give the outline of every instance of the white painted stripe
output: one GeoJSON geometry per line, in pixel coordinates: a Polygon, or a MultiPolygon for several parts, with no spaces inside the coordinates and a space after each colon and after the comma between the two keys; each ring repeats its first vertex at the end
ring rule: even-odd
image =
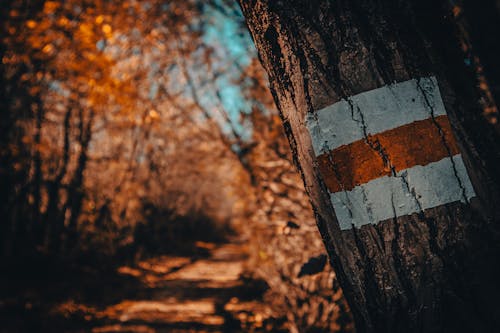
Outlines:
{"type": "Polygon", "coordinates": [[[356,187],[350,191],[331,193],[331,201],[342,230],[351,229],[353,225],[357,227],[367,224],[374,224],[387,219],[407,215],[444,204],[459,201],[465,202],[464,193],[467,200],[475,196],[474,191],[461,156],[461,154],[453,156],[453,165],[451,158],[447,157],[437,162],[431,163],[425,166],[416,166],[399,172],[396,177],[382,177],[356,187]],[[460,181],[455,177],[455,169],[460,181]]]}
{"type": "Polygon", "coordinates": [[[308,113],[306,120],[306,125],[312,138],[313,146],[316,156],[341,146],[364,138],[363,127],[365,125],[367,134],[375,134],[398,127],[412,122],[429,118],[433,115],[437,116],[447,114],[440,94],[436,77],[427,78],[415,79],[382,87],[377,89],[361,93],[351,97],[347,100],[343,100],[318,111],[314,114],[308,113]]]}

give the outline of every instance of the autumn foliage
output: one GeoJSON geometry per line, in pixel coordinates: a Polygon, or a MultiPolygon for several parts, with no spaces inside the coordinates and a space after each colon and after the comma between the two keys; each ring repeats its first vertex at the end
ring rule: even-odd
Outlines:
{"type": "Polygon", "coordinates": [[[348,319],[337,321],[346,311],[341,292],[334,284],[334,274],[326,263],[323,248],[302,183],[294,168],[278,115],[237,5],[228,1],[132,1],[114,2],[102,0],[30,1],[8,0],[1,8],[0,128],[0,257],[6,262],[41,257],[69,261],[79,258],[88,264],[105,266],[137,261],[159,253],[199,254],[198,242],[221,242],[238,236],[249,242],[248,274],[264,279],[271,288],[267,295],[268,317],[279,318],[280,325],[295,332],[309,326],[331,330],[350,327],[348,319]],[[323,260],[322,266],[309,271],[303,266],[316,256],[323,260]],[[217,34],[222,32],[233,31],[224,38],[217,34]],[[209,31],[219,23],[222,30],[209,31]]]}

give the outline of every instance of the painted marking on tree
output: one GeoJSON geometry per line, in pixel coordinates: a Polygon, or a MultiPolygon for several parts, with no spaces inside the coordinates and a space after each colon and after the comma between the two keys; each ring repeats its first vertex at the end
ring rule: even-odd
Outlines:
{"type": "Polygon", "coordinates": [[[374,224],[387,219],[407,215],[456,201],[468,202],[475,194],[450,125],[435,77],[411,80],[386,86],[350,97],[307,116],[306,125],[310,133],[320,172],[331,195],[331,201],[336,213],[340,226],[343,230],[368,224],[374,224]]]}
{"type": "MultiPolygon", "coordinates": [[[[357,227],[370,223],[375,224],[380,221],[400,216],[408,215],[422,210],[457,201],[464,201],[461,185],[455,178],[451,158],[443,158],[442,160],[423,166],[418,165],[398,172],[396,176],[385,176],[355,187],[350,191],[332,193],[331,198],[341,229],[350,229],[353,225],[357,227]]],[[[470,182],[462,159],[460,155],[454,155],[453,160],[461,183],[466,185],[465,194],[468,199],[474,196],[474,191],[470,182]]]]}
{"type": "Polygon", "coordinates": [[[351,97],[347,100],[343,100],[318,111],[314,114],[308,114],[307,125],[312,138],[314,151],[317,155],[364,138],[362,122],[366,123],[366,134],[375,134],[401,126],[419,120],[429,119],[431,115],[427,104],[432,105],[434,117],[447,114],[435,78],[431,77],[418,80],[415,79],[382,87],[377,89],[361,93],[351,97]]]}
{"type": "Polygon", "coordinates": [[[368,138],[372,144],[368,145],[364,139],[337,148],[318,156],[319,166],[326,184],[331,193],[343,190],[351,190],[356,186],[367,182],[378,177],[387,176],[416,165],[424,165],[438,161],[448,156],[458,154],[459,150],[454,140],[450,124],[446,116],[440,116],[434,119],[427,119],[418,121],[380,133],[372,135],[368,138]],[[440,142],[442,134],[450,145],[437,144],[431,149],[426,149],[422,142],[440,142]],[[373,148],[376,144],[384,149],[383,154],[387,157],[388,161],[381,158],[381,152],[373,148]],[[332,164],[336,165],[336,171],[331,166],[332,164]],[[389,160],[393,168],[388,165],[389,160]],[[438,128],[435,123],[439,124],[438,128]]]}

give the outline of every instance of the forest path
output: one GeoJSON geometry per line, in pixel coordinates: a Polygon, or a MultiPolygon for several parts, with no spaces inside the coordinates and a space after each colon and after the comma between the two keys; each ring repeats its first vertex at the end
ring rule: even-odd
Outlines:
{"type": "Polygon", "coordinates": [[[0,313],[5,310],[0,317],[5,325],[0,328],[0,332],[46,332],[91,332],[95,333],[124,332],[148,333],[153,332],[263,332],[272,330],[271,311],[260,299],[266,288],[266,283],[242,276],[248,256],[246,245],[238,241],[220,244],[197,242],[197,247],[203,255],[185,256],[162,255],[143,260],[133,265],[118,267],[112,278],[108,276],[96,277],[90,280],[82,277],[77,283],[71,281],[72,291],[68,292],[64,286],[43,283],[48,286],[42,294],[34,295],[31,291],[22,296],[17,293],[10,299],[0,300],[0,313]],[[53,297],[53,301],[48,301],[48,297],[53,297]]]}
{"type": "Polygon", "coordinates": [[[240,277],[243,272],[246,254],[242,245],[237,243],[219,245],[208,243],[200,243],[202,247],[206,248],[210,254],[207,258],[200,259],[185,257],[162,256],[140,262],[133,267],[125,266],[118,269],[119,273],[132,276],[138,279],[141,285],[132,297],[128,297],[95,313],[95,317],[106,324],[92,329],[95,333],[114,332],[210,332],[238,330],[239,323],[227,310],[233,304],[239,303],[241,296],[247,293],[245,282],[240,277]]]}
{"type": "Polygon", "coordinates": [[[265,288],[262,283],[241,277],[247,257],[246,246],[238,242],[219,244],[197,242],[198,246],[206,250],[209,255],[203,258],[187,257],[161,256],[142,261],[133,266],[123,266],[118,269],[119,274],[128,275],[136,279],[138,283],[133,291],[117,302],[87,314],[86,319],[100,324],[90,329],[93,333],[123,332],[243,332],[248,330],[250,325],[253,329],[264,328],[264,318],[269,316],[264,313],[270,311],[258,300],[265,288]]]}

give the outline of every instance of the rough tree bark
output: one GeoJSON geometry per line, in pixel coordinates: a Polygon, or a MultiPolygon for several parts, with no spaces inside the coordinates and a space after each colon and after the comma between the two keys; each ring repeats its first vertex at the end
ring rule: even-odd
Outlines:
{"type": "MultiPolygon", "coordinates": [[[[461,31],[456,24],[449,1],[417,0],[336,0],[239,0],[258,51],[260,59],[268,74],[272,91],[300,172],[314,208],[318,225],[334,267],[351,309],[359,332],[488,332],[500,328],[499,285],[499,238],[500,140],[494,125],[484,116],[475,68],[464,55],[461,31]],[[383,164],[382,175],[400,179],[419,208],[414,213],[400,214],[401,208],[392,202],[393,216],[365,223],[349,210],[351,220],[332,205],[334,192],[342,193],[367,181],[358,178],[378,167],[383,164]],[[360,102],[359,94],[372,91],[378,94],[397,91],[405,82],[420,99],[410,101],[429,113],[428,125],[410,118],[401,133],[391,138],[390,130],[380,135],[367,131],[371,125],[370,105],[376,108],[384,103],[363,95],[365,105],[360,102]],[[328,118],[321,115],[320,110],[342,109],[341,102],[351,113],[352,120],[359,122],[364,135],[356,149],[362,153],[359,157],[352,151],[343,160],[341,149],[330,151],[330,160],[325,162],[325,151],[318,152],[311,120],[328,127],[328,118]],[[437,198],[448,190],[450,195],[444,204],[425,206],[426,192],[422,197],[398,166],[400,160],[410,158],[415,164],[442,150],[452,165],[437,180],[455,176],[458,189],[440,189],[437,198]],[[461,156],[465,173],[459,176],[459,166],[452,156],[461,156]],[[397,138],[406,138],[405,147],[394,148],[397,138]],[[437,104],[442,99],[443,116],[437,117],[437,104]],[[438,134],[422,134],[421,125],[438,134]],[[450,197],[461,191],[461,197],[456,200],[450,197]]],[[[374,194],[384,197],[392,190],[386,187],[374,194]]],[[[362,204],[370,208],[370,199],[365,196],[362,204]]],[[[369,216],[378,214],[368,209],[369,216]]],[[[397,112],[405,113],[403,105],[397,112]]],[[[332,137],[344,135],[332,132],[332,137]]],[[[398,193],[389,193],[398,199],[398,193]]]]}

